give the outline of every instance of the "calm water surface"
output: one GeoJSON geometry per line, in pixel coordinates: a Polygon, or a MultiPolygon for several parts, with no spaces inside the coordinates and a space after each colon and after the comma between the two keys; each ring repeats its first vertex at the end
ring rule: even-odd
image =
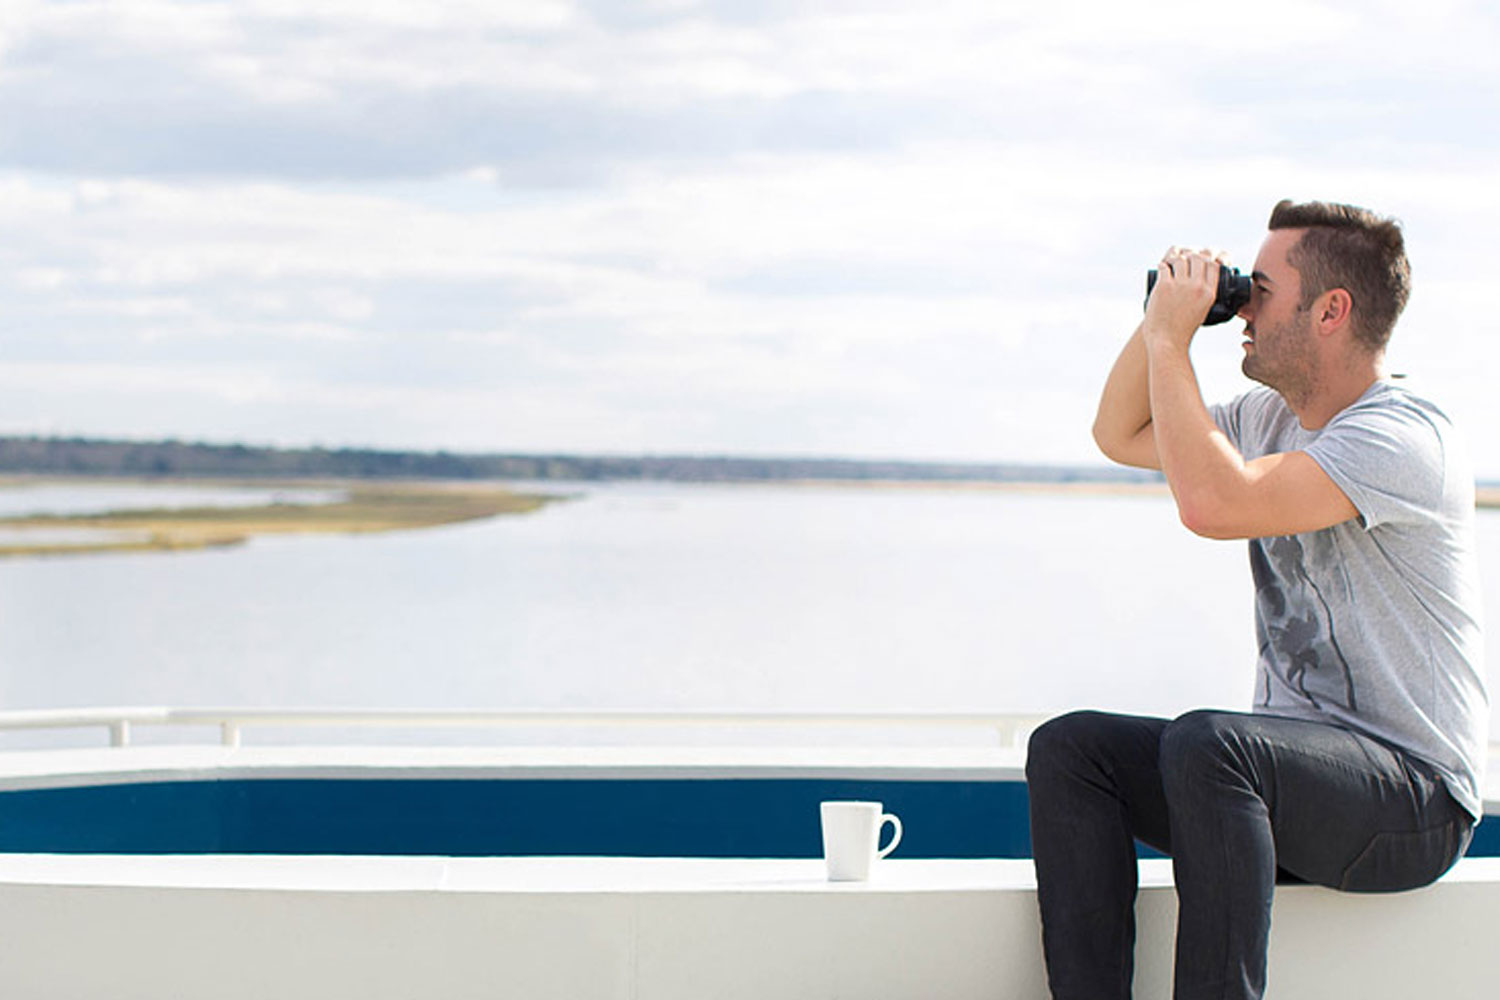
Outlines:
{"type": "MultiPolygon", "coordinates": [[[[534,514],[403,534],[265,539],[235,550],[15,560],[0,562],[0,706],[22,708],[120,704],[478,708],[1052,711],[1082,705],[1171,714],[1198,705],[1245,706],[1252,687],[1251,589],[1244,545],[1197,540],[1181,528],[1166,498],[1019,493],[935,488],[887,489],[636,484],[574,487],[582,495],[534,514]]],[[[1491,621],[1499,621],[1500,517],[1480,515],[1491,621]]]]}
{"type": "Polygon", "coordinates": [[[74,484],[39,482],[0,485],[0,516],[21,516],[35,514],[88,514],[127,509],[218,507],[257,505],[271,502],[294,503],[313,503],[330,502],[344,496],[343,491],[311,488],[231,488],[185,484],[163,485],[137,485],[108,482],[89,482],[74,484]]]}

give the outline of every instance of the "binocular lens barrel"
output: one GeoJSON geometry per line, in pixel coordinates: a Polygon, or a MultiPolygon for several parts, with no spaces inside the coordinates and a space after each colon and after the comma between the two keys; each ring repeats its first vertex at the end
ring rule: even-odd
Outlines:
{"type": "MultiPolygon", "coordinates": [[[[1229,321],[1250,301],[1252,278],[1241,274],[1237,268],[1221,267],[1215,301],[1202,325],[1215,325],[1229,321]]],[[[1154,269],[1147,271],[1147,301],[1156,282],[1158,272],[1154,269]]]]}

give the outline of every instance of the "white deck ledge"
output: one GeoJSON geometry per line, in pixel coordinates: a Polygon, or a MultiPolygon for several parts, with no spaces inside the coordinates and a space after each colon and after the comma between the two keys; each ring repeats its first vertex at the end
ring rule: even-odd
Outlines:
{"type": "MultiPolygon", "coordinates": [[[[6,995],[33,997],[109,996],[114,1000],[183,996],[239,1000],[505,996],[556,1000],[830,1000],[835,997],[1045,1000],[1031,865],[1024,861],[886,861],[867,885],[836,885],[823,882],[819,862],[718,859],[158,857],[0,855],[0,987],[6,995]]],[[[1500,975],[1500,951],[1490,945],[1492,917],[1500,903],[1500,861],[1466,860],[1436,885],[1411,893],[1360,897],[1302,885],[1279,890],[1274,917],[1271,1000],[1408,997],[1489,998],[1500,975]]],[[[1168,997],[1175,904],[1168,861],[1143,861],[1137,996],[1168,997]]]]}
{"type": "Polygon", "coordinates": [[[357,891],[364,892],[599,893],[859,893],[868,895],[940,892],[988,892],[1030,889],[1034,885],[1030,860],[891,860],[879,866],[876,876],[867,883],[828,883],[820,859],[780,859],[537,857],[473,858],[428,857],[241,855],[78,855],[0,854],[0,884],[226,889],[295,892],[357,891]]]}

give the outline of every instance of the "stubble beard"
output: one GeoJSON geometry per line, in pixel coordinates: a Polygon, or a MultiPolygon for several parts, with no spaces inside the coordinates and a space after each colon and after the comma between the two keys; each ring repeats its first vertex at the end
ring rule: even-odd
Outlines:
{"type": "Polygon", "coordinates": [[[1290,320],[1252,334],[1250,338],[1252,346],[1241,364],[1244,376],[1278,391],[1294,407],[1312,397],[1319,381],[1318,358],[1313,348],[1310,313],[1299,309],[1290,320]]]}

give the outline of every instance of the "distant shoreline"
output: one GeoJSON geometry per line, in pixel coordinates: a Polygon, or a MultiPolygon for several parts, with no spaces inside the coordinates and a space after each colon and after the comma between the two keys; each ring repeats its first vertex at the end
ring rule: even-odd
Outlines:
{"type": "MultiPolygon", "coordinates": [[[[564,496],[518,492],[508,486],[462,483],[361,482],[301,482],[296,487],[322,486],[347,491],[345,498],[324,503],[290,503],[279,501],[235,507],[213,506],[152,509],[121,509],[97,513],[0,516],[0,528],[7,536],[0,543],[0,558],[199,550],[243,544],[253,538],[273,534],[366,534],[419,529],[534,511],[564,496]],[[36,533],[33,540],[24,540],[28,532],[36,533]]],[[[261,481],[211,481],[173,478],[77,478],[0,476],[0,486],[75,484],[192,485],[276,490],[292,484],[261,481]]]]}

